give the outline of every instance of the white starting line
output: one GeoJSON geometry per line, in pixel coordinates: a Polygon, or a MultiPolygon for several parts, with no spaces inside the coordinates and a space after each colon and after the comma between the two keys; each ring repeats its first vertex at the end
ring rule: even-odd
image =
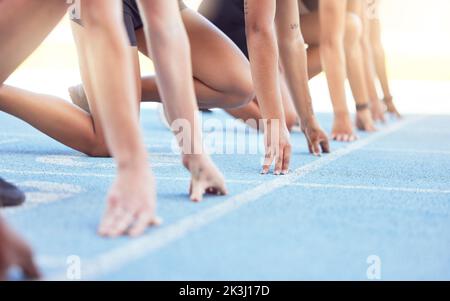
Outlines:
{"type": "Polygon", "coordinates": [[[20,139],[7,139],[3,140],[0,140],[0,145],[4,145],[9,144],[17,143],[21,141],[20,139]]]}
{"type": "MultiPolygon", "coordinates": [[[[222,202],[198,213],[186,217],[172,224],[153,231],[147,235],[133,240],[128,243],[97,256],[92,259],[83,261],[83,279],[94,279],[112,272],[116,271],[127,264],[158,250],[196,230],[218,220],[222,217],[246,205],[256,201],[262,197],[279,189],[295,183],[301,178],[324,167],[331,163],[399,130],[404,127],[425,118],[419,117],[404,120],[393,125],[364,139],[358,141],[344,148],[339,149],[311,163],[297,169],[288,175],[261,184],[240,194],[233,196],[222,202]]],[[[66,275],[62,274],[48,280],[66,280],[66,275]]]]}

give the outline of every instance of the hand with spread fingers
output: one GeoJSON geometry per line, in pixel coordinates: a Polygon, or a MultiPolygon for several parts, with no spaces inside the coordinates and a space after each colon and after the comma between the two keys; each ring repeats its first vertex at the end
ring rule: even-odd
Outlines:
{"type": "Polygon", "coordinates": [[[107,200],[107,208],[99,229],[99,234],[105,237],[115,238],[124,235],[128,235],[133,237],[142,235],[147,228],[151,226],[156,226],[161,223],[160,219],[156,216],[156,186],[154,177],[145,165],[139,173],[134,169],[129,172],[125,171],[120,172],[116,180],[109,193],[107,200]],[[128,184],[133,183],[133,185],[128,184]]]}
{"type": "Polygon", "coordinates": [[[385,124],[386,120],[384,113],[386,112],[386,106],[378,99],[372,102],[371,103],[371,112],[373,121],[377,122],[378,121],[379,121],[385,124]]]}
{"type": "Polygon", "coordinates": [[[201,202],[205,194],[214,195],[224,195],[228,194],[224,177],[212,161],[208,155],[184,155],[183,160],[184,166],[191,172],[191,178],[190,189],[189,191],[191,200],[195,202],[201,202]]]}
{"type": "Polygon", "coordinates": [[[371,113],[368,107],[366,108],[361,110],[357,110],[356,117],[356,125],[359,130],[369,132],[373,132],[377,131],[377,130],[374,124],[371,113]]]}
{"type": "Polygon", "coordinates": [[[396,106],[393,101],[393,97],[391,96],[387,96],[389,97],[385,97],[384,100],[385,103],[387,108],[387,112],[398,118],[400,118],[402,117],[398,110],[397,110],[396,106]]]}
{"type": "Polygon", "coordinates": [[[350,117],[348,113],[335,113],[335,118],[333,124],[332,132],[331,135],[331,139],[332,139],[339,142],[352,142],[358,139],[357,135],[354,133],[352,123],[350,117]]]}
{"type": "MultiPolygon", "coordinates": [[[[266,128],[265,133],[265,154],[263,168],[261,174],[268,174],[271,166],[273,163],[275,164],[273,173],[276,175],[285,175],[289,173],[289,169],[292,152],[292,148],[290,140],[290,136],[289,132],[284,123],[280,125],[270,126],[274,124],[269,122],[269,124],[266,128]]],[[[277,124],[278,122],[274,123],[277,124]]]]}
{"type": "Polygon", "coordinates": [[[309,152],[315,156],[319,156],[323,153],[330,153],[330,147],[328,137],[326,133],[321,128],[317,121],[302,125],[303,134],[304,133],[308,143],[309,152]]]}

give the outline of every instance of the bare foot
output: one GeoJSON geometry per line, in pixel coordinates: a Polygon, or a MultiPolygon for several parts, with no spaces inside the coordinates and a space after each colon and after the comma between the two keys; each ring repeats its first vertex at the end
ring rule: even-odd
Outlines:
{"type": "Polygon", "coordinates": [[[310,153],[316,156],[320,156],[321,153],[330,153],[330,148],[328,138],[325,132],[321,128],[319,124],[315,118],[313,120],[302,125],[303,132],[307,140],[310,153]]]}
{"type": "Polygon", "coordinates": [[[189,192],[191,200],[195,202],[202,202],[204,194],[219,195],[226,195],[227,193],[224,177],[212,161],[208,155],[183,155],[183,165],[190,171],[191,175],[190,192],[189,192]]]}
{"type": "Polygon", "coordinates": [[[114,238],[122,235],[139,236],[150,226],[160,224],[160,220],[156,217],[156,186],[154,177],[146,165],[138,168],[119,168],[117,177],[109,192],[107,199],[107,209],[99,229],[99,234],[106,237],[114,238]]]}
{"type": "Polygon", "coordinates": [[[378,121],[385,123],[386,121],[384,114],[386,112],[386,108],[384,104],[379,100],[377,99],[376,101],[372,101],[371,104],[371,112],[373,121],[377,122],[378,121]]]}
{"type": "Polygon", "coordinates": [[[38,279],[40,276],[38,269],[33,260],[32,252],[28,245],[24,241],[8,228],[4,222],[0,219],[0,281],[6,280],[7,273],[10,268],[16,266],[21,268],[25,276],[29,279],[38,279]]]}
{"type": "Polygon", "coordinates": [[[372,132],[376,131],[376,130],[369,108],[356,112],[356,125],[359,130],[368,132],[372,132]]]}
{"type": "Polygon", "coordinates": [[[332,131],[331,138],[336,141],[345,142],[352,142],[358,139],[356,135],[354,134],[350,117],[348,113],[344,113],[346,114],[335,114],[335,117],[332,131]]]}
{"type": "Polygon", "coordinates": [[[83,85],[79,85],[68,88],[68,91],[72,101],[74,104],[82,109],[87,112],[90,113],[89,103],[88,102],[87,97],[84,90],[83,85]]]}
{"type": "Polygon", "coordinates": [[[384,103],[386,104],[387,108],[387,112],[393,115],[398,118],[400,118],[402,117],[400,113],[398,111],[393,101],[393,97],[392,96],[388,96],[384,98],[384,103]]]}

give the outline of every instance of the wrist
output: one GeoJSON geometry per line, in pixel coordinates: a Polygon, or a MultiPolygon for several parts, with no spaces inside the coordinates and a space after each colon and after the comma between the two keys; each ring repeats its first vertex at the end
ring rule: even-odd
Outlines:
{"type": "Polygon", "coordinates": [[[193,164],[198,165],[199,162],[204,162],[210,160],[211,160],[208,154],[203,153],[201,154],[183,154],[182,157],[182,161],[184,166],[189,170],[190,170],[190,166],[193,164]]]}
{"type": "Polygon", "coordinates": [[[339,109],[334,111],[334,114],[336,118],[345,118],[349,117],[350,114],[347,108],[343,109],[339,109]]]}
{"type": "Polygon", "coordinates": [[[313,114],[312,116],[308,116],[308,118],[301,118],[301,125],[302,129],[308,128],[312,128],[320,126],[319,125],[319,124],[316,117],[313,114]]]}
{"type": "Polygon", "coordinates": [[[117,159],[117,168],[119,172],[138,172],[144,170],[148,170],[149,164],[148,156],[146,152],[142,152],[144,153],[137,153],[131,156],[126,156],[119,159],[117,159]]]}
{"type": "Polygon", "coordinates": [[[385,95],[383,100],[384,100],[385,103],[389,103],[392,102],[393,96],[389,94],[387,95],[385,95]]]}

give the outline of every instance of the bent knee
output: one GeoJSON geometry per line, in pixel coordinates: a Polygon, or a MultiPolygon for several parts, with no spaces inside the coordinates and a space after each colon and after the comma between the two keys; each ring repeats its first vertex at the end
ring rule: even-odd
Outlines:
{"type": "Polygon", "coordinates": [[[241,99],[241,103],[238,105],[243,106],[244,106],[250,103],[256,96],[251,78],[247,80],[242,81],[239,89],[239,93],[238,93],[241,99]]]}
{"type": "Polygon", "coordinates": [[[255,97],[255,93],[252,80],[250,75],[248,78],[242,76],[235,76],[234,80],[236,84],[228,88],[228,100],[226,105],[229,109],[242,107],[250,103],[255,97]]]}
{"type": "Polygon", "coordinates": [[[94,140],[87,144],[89,145],[88,146],[84,151],[83,149],[83,153],[90,157],[99,158],[106,158],[111,157],[111,156],[105,141],[95,140],[94,140]]]}

